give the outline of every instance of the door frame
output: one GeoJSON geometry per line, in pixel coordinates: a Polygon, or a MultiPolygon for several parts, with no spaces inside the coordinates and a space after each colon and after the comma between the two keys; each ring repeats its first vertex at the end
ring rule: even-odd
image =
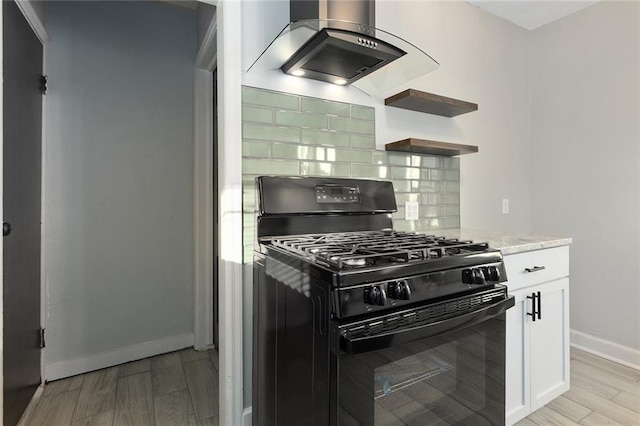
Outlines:
{"type": "Polygon", "coordinates": [[[217,50],[220,60],[217,65],[218,87],[218,185],[219,201],[218,205],[219,223],[219,316],[220,366],[219,370],[220,424],[233,425],[242,425],[244,420],[243,415],[243,255],[242,192],[242,109],[241,105],[242,67],[241,53],[242,49],[242,2],[233,0],[225,0],[217,2],[217,50]]]}
{"type": "Polygon", "coordinates": [[[218,192],[217,214],[219,218],[218,243],[219,264],[217,271],[213,270],[213,250],[199,251],[198,240],[201,235],[196,235],[196,257],[194,331],[194,346],[206,347],[213,344],[213,301],[213,274],[217,275],[219,282],[218,308],[219,314],[219,398],[220,424],[242,425],[245,420],[243,416],[243,289],[242,201],[241,94],[242,77],[241,56],[241,1],[199,0],[217,7],[216,13],[206,33],[196,60],[195,93],[195,150],[196,162],[206,156],[206,162],[195,166],[194,198],[195,220],[194,233],[213,236],[213,190],[218,192]],[[217,69],[218,105],[218,129],[213,129],[213,69],[217,69]],[[214,164],[212,150],[214,130],[218,136],[217,159],[217,188],[213,187],[212,180],[214,164]],[[204,215],[200,215],[198,210],[202,207],[206,209],[204,215]]]}
{"type": "Polygon", "coordinates": [[[214,14],[205,34],[195,61],[194,81],[194,248],[194,346],[198,351],[214,347],[213,328],[214,310],[214,268],[212,261],[217,251],[212,245],[214,238],[214,194],[217,189],[213,186],[214,166],[214,132],[218,130],[213,128],[213,71],[217,64],[217,13],[214,14]]]}

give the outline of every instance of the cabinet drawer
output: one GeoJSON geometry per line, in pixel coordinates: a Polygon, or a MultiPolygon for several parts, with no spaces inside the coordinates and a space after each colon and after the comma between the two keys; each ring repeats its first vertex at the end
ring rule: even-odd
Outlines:
{"type": "Polygon", "coordinates": [[[569,276],[569,246],[558,247],[504,256],[504,260],[507,274],[508,283],[507,283],[509,290],[515,290],[533,285],[569,276]]]}

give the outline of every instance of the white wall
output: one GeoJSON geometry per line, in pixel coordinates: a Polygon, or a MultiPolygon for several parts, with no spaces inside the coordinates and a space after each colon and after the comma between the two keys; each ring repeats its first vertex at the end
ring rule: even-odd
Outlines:
{"type": "Polygon", "coordinates": [[[149,351],[171,350],[191,344],[193,328],[193,67],[196,45],[195,11],[154,2],[49,2],[47,28],[51,39],[46,60],[50,84],[46,122],[44,170],[44,244],[47,300],[47,346],[45,354],[48,379],[93,368],[102,363],[123,362],[123,357],[147,356],[149,351]]]}
{"type": "MultiPolygon", "coordinates": [[[[571,254],[571,328],[579,332],[640,351],[640,3],[603,1],[532,32],[533,156],[533,229],[537,233],[573,236],[571,254]]],[[[640,364],[640,352],[636,352],[636,364],[640,364]]]]}
{"type": "MultiPolygon", "coordinates": [[[[461,227],[505,231],[531,232],[531,206],[530,171],[531,135],[528,56],[529,52],[529,32],[463,2],[402,2],[400,8],[396,1],[378,1],[376,12],[377,26],[410,41],[429,54],[441,64],[439,69],[401,87],[417,89],[477,103],[479,110],[452,119],[380,106],[384,101],[378,101],[376,120],[377,145],[382,148],[385,143],[412,136],[479,146],[479,153],[460,156],[461,190],[461,227]],[[502,198],[510,198],[510,215],[501,214],[502,198]]],[[[382,97],[397,93],[397,89],[382,97]]]]}

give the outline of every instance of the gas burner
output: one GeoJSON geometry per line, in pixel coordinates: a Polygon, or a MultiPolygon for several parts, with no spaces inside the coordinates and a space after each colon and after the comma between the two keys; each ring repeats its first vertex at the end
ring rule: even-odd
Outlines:
{"type": "Polygon", "coordinates": [[[363,258],[358,258],[354,259],[346,259],[343,261],[344,265],[353,267],[356,266],[365,266],[366,264],[366,260],[363,258]]]}

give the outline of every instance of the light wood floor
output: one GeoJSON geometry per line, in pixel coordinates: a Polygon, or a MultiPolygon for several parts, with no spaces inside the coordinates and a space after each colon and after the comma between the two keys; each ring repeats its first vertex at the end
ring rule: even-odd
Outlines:
{"type": "Polygon", "coordinates": [[[621,425],[636,426],[640,425],[640,371],[612,362],[577,349],[571,347],[570,371],[571,389],[565,393],[519,422],[515,426],[548,425],[621,425]]]}
{"type": "Polygon", "coordinates": [[[129,363],[53,382],[47,383],[38,403],[29,419],[23,423],[28,426],[59,426],[98,425],[102,426],[149,425],[218,425],[218,355],[216,350],[198,352],[192,349],[188,349],[129,363]]]}
{"type": "MultiPolygon", "coordinates": [[[[26,426],[49,425],[106,425],[120,426],[131,425],[218,425],[218,364],[217,351],[201,352],[185,350],[138,361],[83,375],[48,383],[30,419],[25,422],[26,426]]],[[[640,426],[640,371],[632,369],[576,349],[571,348],[571,389],[518,423],[517,426],[546,425],[619,425],[640,426]]]]}

